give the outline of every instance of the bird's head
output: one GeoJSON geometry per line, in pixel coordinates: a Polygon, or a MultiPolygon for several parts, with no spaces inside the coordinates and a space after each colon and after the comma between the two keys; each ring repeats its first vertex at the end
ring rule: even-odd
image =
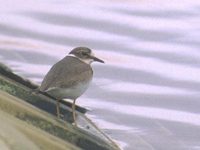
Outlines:
{"type": "Polygon", "coordinates": [[[95,56],[93,52],[92,54],[92,50],[86,47],[76,47],[78,48],[74,48],[69,54],[69,55],[74,56],[78,58],[82,61],[88,64],[90,64],[95,61],[102,63],[104,63],[104,61],[96,57],[95,56]]]}

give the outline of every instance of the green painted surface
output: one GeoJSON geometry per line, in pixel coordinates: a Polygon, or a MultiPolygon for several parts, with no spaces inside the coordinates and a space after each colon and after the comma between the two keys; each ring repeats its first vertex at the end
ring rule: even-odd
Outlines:
{"type": "Polygon", "coordinates": [[[0,118],[1,122],[0,127],[0,149],[5,150],[38,150],[79,150],[79,148],[62,139],[52,135],[42,130],[33,124],[25,119],[22,119],[25,114],[32,116],[36,116],[40,114],[38,113],[34,113],[35,110],[27,105],[21,102],[20,102],[15,98],[11,96],[6,93],[0,92],[1,97],[0,98],[0,118]]]}

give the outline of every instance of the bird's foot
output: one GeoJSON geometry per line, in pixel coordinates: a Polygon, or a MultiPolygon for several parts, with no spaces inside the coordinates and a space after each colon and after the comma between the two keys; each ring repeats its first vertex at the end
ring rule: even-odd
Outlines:
{"type": "Polygon", "coordinates": [[[76,127],[77,127],[77,123],[75,122],[73,122],[72,125],[76,127]]]}

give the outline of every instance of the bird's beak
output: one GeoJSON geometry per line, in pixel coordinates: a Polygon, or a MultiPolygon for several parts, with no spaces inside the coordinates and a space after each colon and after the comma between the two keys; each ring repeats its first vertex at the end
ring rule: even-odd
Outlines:
{"type": "Polygon", "coordinates": [[[102,63],[104,63],[104,61],[94,56],[91,56],[91,58],[95,61],[102,63]]]}

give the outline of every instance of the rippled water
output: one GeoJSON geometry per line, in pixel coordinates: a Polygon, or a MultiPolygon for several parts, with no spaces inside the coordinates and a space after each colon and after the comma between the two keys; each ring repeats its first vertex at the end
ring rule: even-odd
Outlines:
{"type": "Polygon", "coordinates": [[[86,46],[92,48],[98,56],[106,61],[106,65],[98,64],[93,64],[95,74],[93,82],[88,91],[77,101],[79,105],[89,108],[91,110],[87,114],[93,121],[109,135],[118,142],[121,147],[125,150],[200,150],[200,51],[200,2],[197,0],[176,0],[172,1],[168,0],[160,2],[155,0],[130,0],[128,1],[116,0],[87,1],[81,0],[74,2],[67,0],[45,0],[41,1],[37,0],[9,0],[5,1],[1,0],[0,11],[0,55],[1,61],[12,67],[15,72],[36,82],[40,83],[50,66],[63,57],[74,47],[81,46],[86,46]]]}

